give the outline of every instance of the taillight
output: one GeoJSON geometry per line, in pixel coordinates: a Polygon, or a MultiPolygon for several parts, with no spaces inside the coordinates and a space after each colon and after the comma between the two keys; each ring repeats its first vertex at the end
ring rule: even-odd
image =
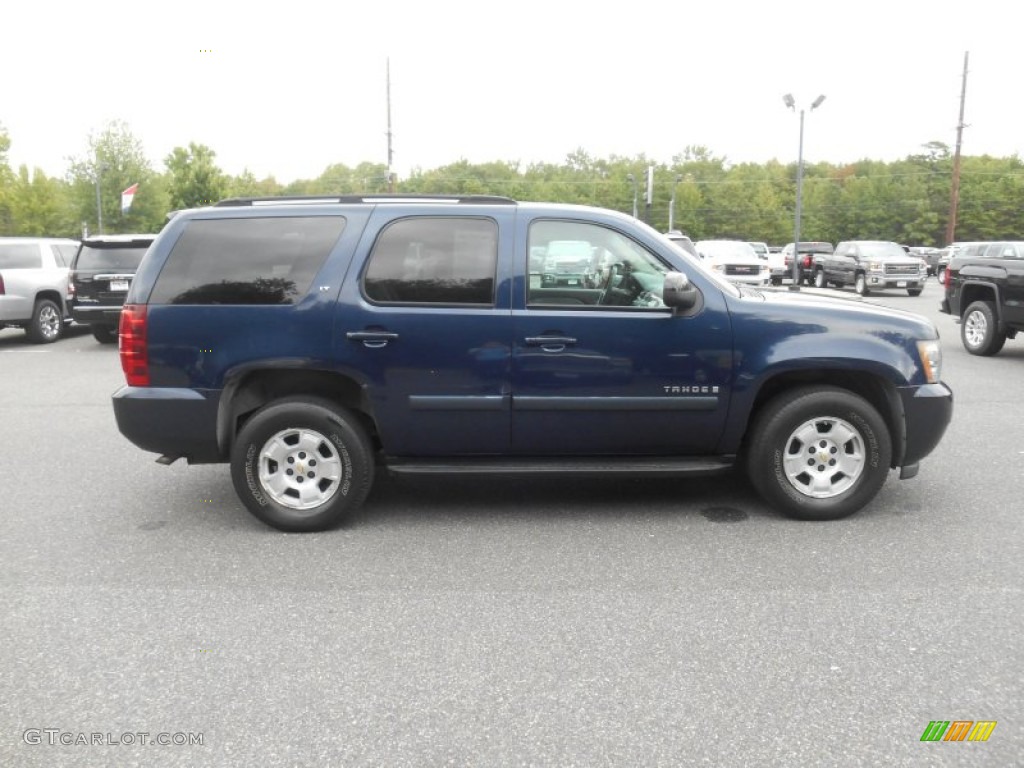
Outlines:
{"type": "Polygon", "coordinates": [[[5,288],[4,284],[3,277],[4,276],[0,275],[0,295],[4,295],[5,293],[5,288]]]}
{"type": "Polygon", "coordinates": [[[150,380],[146,340],[147,312],[146,305],[127,304],[123,308],[120,316],[119,331],[119,349],[122,367],[128,386],[149,386],[150,380]]]}
{"type": "Polygon", "coordinates": [[[812,257],[808,255],[805,255],[802,260],[802,265],[805,269],[811,267],[812,263],[812,257]]]}
{"type": "Polygon", "coordinates": [[[74,274],[70,273],[68,279],[68,285],[66,295],[68,299],[74,299],[76,294],[74,283],[74,274]]]}

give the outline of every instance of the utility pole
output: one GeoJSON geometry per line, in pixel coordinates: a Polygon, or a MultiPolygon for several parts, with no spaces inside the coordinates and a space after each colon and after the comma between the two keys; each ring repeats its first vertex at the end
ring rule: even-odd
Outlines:
{"type": "Polygon", "coordinates": [[[389,195],[394,193],[394,175],[392,169],[393,158],[392,139],[391,110],[390,71],[390,58],[386,59],[386,84],[387,106],[387,166],[388,188],[389,195]]]}
{"type": "Polygon", "coordinates": [[[953,161],[950,210],[946,231],[946,245],[950,245],[954,242],[958,211],[960,179],[961,151],[963,127],[965,127],[964,120],[965,102],[969,52],[965,52],[959,113],[955,151],[953,161]]]}

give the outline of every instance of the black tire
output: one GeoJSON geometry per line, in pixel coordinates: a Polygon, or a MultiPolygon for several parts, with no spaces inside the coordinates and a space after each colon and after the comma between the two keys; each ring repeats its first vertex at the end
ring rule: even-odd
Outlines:
{"type": "Polygon", "coordinates": [[[937,271],[937,279],[940,285],[945,285],[947,276],[946,272],[946,268],[942,268],[937,271]]]}
{"type": "Polygon", "coordinates": [[[892,455],[892,444],[888,427],[876,409],[863,398],[846,390],[832,387],[807,387],[782,393],[762,408],[748,439],[745,454],[748,475],[753,485],[768,503],[788,516],[805,520],[829,520],[841,518],[858,511],[875,497],[887,478],[892,455]],[[818,488],[814,489],[815,478],[819,479],[818,488]]]}
{"type": "Polygon", "coordinates": [[[961,339],[964,347],[971,354],[981,356],[989,356],[997,354],[1003,347],[1007,338],[1005,334],[1000,332],[994,306],[991,302],[983,301],[975,301],[967,307],[963,314],[960,325],[961,331],[961,339]]]}
{"type": "Polygon", "coordinates": [[[854,285],[854,289],[857,294],[862,296],[866,296],[870,294],[870,290],[867,285],[865,275],[862,273],[856,273],[854,285]]]}
{"type": "Polygon", "coordinates": [[[34,305],[32,317],[26,328],[26,332],[30,341],[34,343],[51,343],[60,339],[64,332],[64,321],[61,307],[53,301],[48,299],[39,299],[34,305]]]}
{"type": "Polygon", "coordinates": [[[118,342],[118,329],[105,325],[95,324],[90,326],[91,333],[97,341],[104,344],[110,344],[118,342]]]}
{"type": "Polygon", "coordinates": [[[816,288],[823,288],[827,286],[827,282],[825,279],[824,271],[821,269],[815,270],[813,283],[816,288]]]}
{"type": "Polygon", "coordinates": [[[782,283],[782,278],[773,277],[770,279],[771,285],[776,286],[780,286],[782,283]]]}
{"type": "Polygon", "coordinates": [[[253,515],[269,525],[282,531],[301,532],[324,530],[337,525],[343,517],[360,506],[369,492],[373,482],[374,464],[372,448],[366,433],[352,413],[327,400],[304,396],[295,396],[270,403],[250,417],[237,436],[231,451],[231,475],[238,496],[253,515]],[[278,487],[267,484],[276,478],[278,487]],[[309,498],[303,501],[302,494],[309,492],[309,498]]]}
{"type": "Polygon", "coordinates": [[[923,289],[919,287],[920,288],[907,288],[907,292],[909,296],[914,297],[919,296],[922,292],[923,289]]]}

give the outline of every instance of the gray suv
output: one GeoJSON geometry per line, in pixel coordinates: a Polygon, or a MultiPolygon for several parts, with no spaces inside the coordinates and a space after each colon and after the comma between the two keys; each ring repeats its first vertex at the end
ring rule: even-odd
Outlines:
{"type": "Polygon", "coordinates": [[[75,254],[78,244],[75,240],[54,238],[0,237],[0,327],[7,326],[23,328],[33,343],[50,343],[59,339],[70,320],[67,298],[68,284],[68,268],[75,254]]]}

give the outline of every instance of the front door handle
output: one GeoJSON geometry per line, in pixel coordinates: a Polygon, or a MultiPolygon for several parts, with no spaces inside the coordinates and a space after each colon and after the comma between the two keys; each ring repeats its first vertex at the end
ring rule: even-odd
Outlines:
{"type": "Polygon", "coordinates": [[[527,346],[539,346],[544,350],[550,352],[559,352],[564,350],[568,346],[577,344],[577,339],[573,337],[552,335],[546,335],[544,336],[526,337],[524,341],[527,346]]]}
{"type": "Polygon", "coordinates": [[[350,331],[345,335],[349,340],[362,342],[364,347],[372,349],[377,349],[385,347],[391,341],[398,339],[398,334],[393,332],[381,331],[350,331]]]}

